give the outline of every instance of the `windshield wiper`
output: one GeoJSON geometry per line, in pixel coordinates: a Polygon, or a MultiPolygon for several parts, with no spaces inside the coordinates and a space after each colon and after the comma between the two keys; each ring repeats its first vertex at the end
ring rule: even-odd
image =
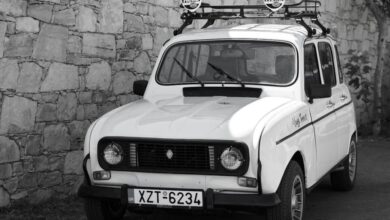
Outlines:
{"type": "Polygon", "coordinates": [[[189,77],[193,80],[199,82],[197,83],[201,84],[202,87],[204,87],[204,82],[203,82],[200,80],[195,76],[188,70],[186,68],[182,63],[175,58],[173,58],[176,63],[178,64],[188,77],[189,77]]]}
{"type": "Polygon", "coordinates": [[[231,75],[222,69],[209,62],[208,61],[208,65],[212,67],[215,70],[221,75],[227,76],[226,77],[229,79],[238,83],[239,83],[244,89],[245,85],[242,80],[239,79],[231,75]]]}

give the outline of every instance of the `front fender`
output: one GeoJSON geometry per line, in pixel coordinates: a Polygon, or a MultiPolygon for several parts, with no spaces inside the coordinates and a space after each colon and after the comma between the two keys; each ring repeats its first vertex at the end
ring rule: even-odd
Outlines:
{"type": "Polygon", "coordinates": [[[269,116],[269,119],[259,126],[259,130],[262,127],[259,137],[259,155],[261,166],[261,182],[262,192],[266,194],[271,193],[275,193],[278,189],[287,167],[294,155],[298,152],[302,155],[304,165],[303,170],[306,176],[306,180],[309,185],[315,178],[315,160],[316,155],[314,131],[311,125],[311,119],[309,110],[305,103],[296,101],[294,101],[282,107],[269,116]]]}

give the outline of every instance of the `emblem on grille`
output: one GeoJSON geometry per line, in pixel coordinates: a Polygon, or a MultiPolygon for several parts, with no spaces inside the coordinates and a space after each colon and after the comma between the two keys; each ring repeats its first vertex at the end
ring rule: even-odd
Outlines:
{"type": "Polygon", "coordinates": [[[169,149],[166,153],[166,157],[170,160],[173,158],[173,151],[169,149]]]}

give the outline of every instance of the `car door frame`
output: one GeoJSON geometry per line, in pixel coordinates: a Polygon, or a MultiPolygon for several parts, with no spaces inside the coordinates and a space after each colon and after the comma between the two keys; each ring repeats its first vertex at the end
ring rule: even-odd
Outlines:
{"type": "MultiPolygon", "coordinates": [[[[338,146],[338,139],[336,130],[337,126],[336,115],[334,111],[335,109],[332,103],[333,95],[329,98],[318,99],[314,99],[312,104],[308,103],[309,107],[316,140],[317,171],[317,180],[321,179],[324,175],[328,173],[338,162],[339,151],[338,146]]],[[[322,64],[318,47],[318,43],[324,41],[330,43],[326,38],[322,39],[316,39],[307,41],[304,46],[314,44],[315,48],[319,72],[321,78],[321,82],[324,86],[325,82],[324,75],[322,69],[322,64]]],[[[333,93],[333,87],[332,89],[332,95],[333,93]]]]}

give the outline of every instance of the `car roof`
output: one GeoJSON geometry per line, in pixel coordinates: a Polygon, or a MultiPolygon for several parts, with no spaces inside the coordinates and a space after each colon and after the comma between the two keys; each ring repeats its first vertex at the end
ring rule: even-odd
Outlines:
{"type": "MultiPolygon", "coordinates": [[[[174,42],[186,41],[227,39],[240,39],[267,40],[284,41],[296,43],[304,43],[308,38],[307,31],[303,26],[299,25],[271,24],[247,24],[231,27],[214,28],[198,29],[193,29],[188,31],[173,38],[171,43],[174,42]]],[[[322,33],[321,30],[317,29],[317,33],[322,33]]]]}

